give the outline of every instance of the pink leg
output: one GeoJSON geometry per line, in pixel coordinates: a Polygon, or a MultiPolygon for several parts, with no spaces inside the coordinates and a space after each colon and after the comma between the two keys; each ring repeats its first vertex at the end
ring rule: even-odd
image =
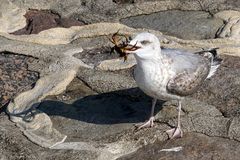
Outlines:
{"type": "Polygon", "coordinates": [[[177,127],[166,131],[170,139],[177,138],[181,138],[183,135],[183,133],[181,129],[181,123],[180,125],[181,121],[180,119],[181,113],[181,102],[179,99],[178,106],[178,122],[177,127]]]}
{"type": "Polygon", "coordinates": [[[136,125],[137,127],[137,129],[139,129],[147,127],[153,127],[154,123],[154,109],[157,101],[158,100],[154,98],[152,101],[151,115],[148,121],[142,124],[138,125],[136,125]]]}

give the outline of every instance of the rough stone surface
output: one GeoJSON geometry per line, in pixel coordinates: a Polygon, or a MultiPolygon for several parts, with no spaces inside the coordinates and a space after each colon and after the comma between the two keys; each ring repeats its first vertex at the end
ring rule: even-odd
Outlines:
{"type": "Polygon", "coordinates": [[[0,91],[1,89],[0,98],[0,108],[6,104],[11,100],[15,98],[18,94],[24,91],[26,91],[32,88],[38,79],[39,76],[37,72],[31,71],[28,68],[28,63],[34,62],[34,58],[32,57],[5,52],[0,52],[0,91]]]}
{"type": "Polygon", "coordinates": [[[52,28],[61,27],[68,28],[72,26],[80,26],[85,24],[82,22],[70,19],[62,18],[56,13],[54,13],[49,10],[29,10],[24,16],[26,19],[26,26],[23,28],[12,33],[13,34],[17,35],[30,34],[36,34],[44,30],[46,30],[52,28]]]}
{"type": "Polygon", "coordinates": [[[193,96],[193,97],[205,102],[206,102],[215,106],[222,112],[224,116],[229,117],[235,117],[235,116],[239,117],[240,115],[240,108],[239,110],[240,101],[239,96],[240,98],[240,90],[239,86],[240,82],[239,76],[240,78],[240,71],[239,69],[240,65],[239,61],[240,59],[239,57],[229,56],[222,56],[223,60],[224,59],[223,63],[219,69],[216,73],[211,79],[206,81],[202,87],[193,96]]]}
{"type": "Polygon", "coordinates": [[[222,38],[227,37],[235,38],[239,39],[240,33],[240,16],[235,15],[235,16],[232,17],[228,19],[226,24],[220,29],[219,28],[219,33],[217,33],[217,36],[222,38]]]}
{"type": "MultiPolygon", "coordinates": [[[[77,77],[84,81],[89,86],[95,91],[99,92],[100,93],[108,92],[118,90],[136,87],[136,84],[131,74],[127,75],[114,73],[115,72],[108,72],[100,70],[96,70],[86,69],[82,68],[82,70],[81,68],[77,74],[77,77]]],[[[123,72],[127,72],[130,73],[126,70],[121,71],[123,72]]]]}
{"type": "MultiPolygon", "coordinates": [[[[140,92],[135,90],[124,92],[116,91],[120,89],[127,89],[136,86],[131,76],[131,69],[107,72],[107,71],[88,69],[80,67],[76,76],[81,79],[91,89],[100,93],[115,91],[115,92],[98,95],[93,95],[77,100],[73,97],[66,100],[62,99],[63,102],[48,100],[40,104],[40,109],[45,112],[53,115],[50,116],[53,121],[53,126],[69,137],[65,142],[76,142],[83,141],[90,145],[97,142],[107,144],[108,147],[113,142],[118,154],[113,154],[118,157],[125,153],[123,148],[128,151],[132,151],[126,147],[123,147],[118,143],[122,142],[124,146],[129,142],[134,146],[130,145],[133,150],[150,143],[153,143],[157,140],[163,141],[167,139],[165,131],[171,127],[176,125],[176,119],[177,111],[172,103],[165,104],[165,107],[157,115],[157,119],[156,126],[150,129],[146,129],[138,131],[134,131],[133,123],[142,122],[148,117],[150,110],[151,100],[140,92]],[[99,104],[102,104],[107,108],[99,110],[99,104]],[[112,122],[112,124],[99,124],[99,122],[112,122]],[[101,137],[98,131],[106,133],[101,137]],[[131,124],[126,122],[134,119],[131,124]],[[162,118],[165,114],[169,117],[162,118]],[[92,104],[93,108],[89,107],[89,104],[92,104]],[[137,111],[132,117],[133,111],[137,111]],[[59,115],[54,115],[54,113],[59,113],[59,115]],[[126,123],[118,124],[122,121],[126,123]],[[129,107],[125,108],[127,103],[129,107]],[[116,102],[115,106],[112,102],[116,102]],[[61,109],[57,108],[59,105],[61,109]]],[[[223,117],[219,111],[213,106],[193,100],[189,100],[184,106],[185,112],[183,118],[183,126],[184,132],[196,132],[203,133],[209,136],[217,136],[228,137],[234,139],[239,140],[239,136],[238,118],[231,122],[229,118],[223,117]],[[231,126],[228,134],[229,125],[231,126]],[[213,126],[219,126],[214,129],[213,126]]],[[[64,66],[71,66],[72,59],[70,58],[75,52],[66,52],[66,50],[77,45],[76,42],[70,45],[53,47],[34,44],[28,45],[24,43],[6,40],[2,40],[2,46],[11,51],[27,54],[36,55],[44,58],[39,61],[42,63],[36,63],[36,67],[43,75],[47,75],[51,73],[59,70],[58,66],[55,62],[64,66]],[[14,44],[19,47],[13,48],[8,46],[14,44]]],[[[90,150],[86,152],[82,151],[76,153],[87,158],[99,157],[97,153],[90,150]]],[[[95,47],[98,45],[94,42],[88,46],[95,47]]],[[[160,109],[162,103],[160,102],[157,107],[160,109]]],[[[81,150],[81,146],[73,148],[81,150]]],[[[43,152],[44,155],[49,156],[49,153],[43,152]]],[[[65,157],[71,156],[67,152],[65,157]]],[[[61,151],[60,155],[66,153],[61,151]]],[[[81,44],[89,42],[87,40],[81,44]]],[[[79,54],[79,51],[74,54],[79,54]]],[[[34,65],[29,67],[34,68],[34,65]]],[[[55,91],[55,94],[60,93],[55,91]]],[[[69,149],[72,147],[68,145],[69,149]]],[[[105,156],[110,154],[105,154],[105,156]]]]}
{"type": "MultiPolygon", "coordinates": [[[[0,113],[0,159],[61,159],[89,159],[112,160],[126,155],[135,157],[139,159],[138,155],[148,156],[153,159],[158,159],[163,153],[170,159],[176,155],[183,159],[187,157],[199,159],[220,159],[220,157],[231,159],[240,157],[234,149],[239,150],[240,133],[239,102],[239,82],[238,77],[240,50],[238,35],[238,24],[231,20],[235,16],[240,16],[238,1],[216,0],[211,1],[207,0],[197,1],[189,0],[145,1],[141,0],[131,1],[103,1],[99,0],[95,1],[76,0],[62,1],[44,0],[40,2],[29,0],[3,0],[0,12],[0,20],[1,24],[0,31],[0,53],[5,51],[31,56],[38,58],[29,65],[29,69],[40,73],[40,77],[33,89],[19,94],[7,107],[7,111],[14,113],[31,108],[31,111],[19,117],[11,115],[10,118],[18,127],[13,124],[4,113],[0,113]],[[113,46],[107,38],[119,30],[123,34],[132,36],[144,31],[154,33],[160,40],[162,46],[168,48],[179,48],[193,51],[210,48],[218,47],[217,52],[223,56],[224,62],[214,77],[206,82],[200,91],[183,102],[182,119],[182,126],[185,138],[167,141],[167,135],[165,131],[175,126],[177,121],[177,113],[175,101],[164,102],[158,101],[155,113],[156,117],[155,127],[139,130],[135,129],[134,124],[144,122],[150,114],[151,99],[137,89],[132,74],[134,61],[128,64],[121,63],[121,59],[117,59],[117,55],[110,55],[105,48],[113,46]],[[221,38],[202,40],[185,40],[163,34],[157,30],[141,29],[134,29],[118,23],[94,23],[98,22],[117,22],[121,19],[146,14],[150,14],[169,10],[191,11],[192,15],[197,19],[196,24],[203,24],[201,18],[196,17],[200,10],[209,12],[211,18],[207,18],[204,11],[206,21],[226,21],[228,25],[223,26],[219,31],[224,34],[221,38]],[[68,18],[83,22],[89,25],[66,28],[51,28],[32,35],[16,35],[8,34],[24,27],[26,23],[24,15],[29,8],[43,10],[51,10],[55,13],[59,13],[62,18],[68,18]],[[152,146],[172,145],[174,147],[183,146],[183,151],[171,153],[165,152],[156,152],[147,147],[152,146]],[[52,147],[48,150],[37,146],[52,147]],[[63,144],[55,144],[64,140],[63,144]],[[224,9],[231,9],[236,11],[229,11],[224,9]],[[40,106],[36,110],[34,106],[40,106]],[[194,143],[198,144],[199,148],[194,143]]],[[[219,28],[219,23],[212,23],[212,28],[219,28]]],[[[198,32],[200,37],[205,34],[198,32]]],[[[1,111],[5,110],[4,106],[1,111]]]]}
{"type": "Polygon", "coordinates": [[[95,92],[88,86],[82,81],[80,79],[76,78],[75,77],[69,85],[64,92],[58,95],[54,95],[46,97],[47,100],[63,101],[66,102],[71,103],[76,100],[82,97],[88,96],[91,95],[97,94],[97,92],[95,92]]]}
{"type": "Polygon", "coordinates": [[[117,58],[119,57],[119,55],[113,52],[112,54],[111,51],[111,47],[109,46],[110,47],[104,46],[99,47],[101,48],[87,49],[80,53],[74,55],[75,57],[80,59],[85,63],[91,66],[95,66],[94,67],[98,65],[98,64],[104,60],[107,60],[117,58]]]}
{"type": "Polygon", "coordinates": [[[171,10],[175,9],[184,10],[202,10],[209,11],[214,13],[220,10],[224,10],[229,9],[239,10],[239,2],[235,0],[203,0],[199,1],[191,0],[162,0],[164,1],[154,0],[147,1],[139,0],[115,0],[117,1],[111,0],[104,1],[98,0],[94,1],[78,0],[70,0],[66,2],[64,1],[44,0],[40,2],[36,3],[36,1],[28,0],[26,4],[24,0],[17,1],[10,1],[21,8],[47,9],[51,9],[57,12],[62,16],[71,17],[82,20],[87,23],[94,23],[98,22],[114,20],[134,15],[143,14],[165,10],[171,10]]]}
{"type": "Polygon", "coordinates": [[[10,160],[23,159],[30,160],[34,159],[38,160],[49,159],[57,159],[61,160],[72,159],[86,159],[88,158],[93,159],[97,156],[93,153],[88,153],[83,151],[63,150],[53,150],[42,148],[28,140],[22,133],[19,129],[19,128],[14,125],[14,123],[10,122],[7,115],[3,113],[0,113],[0,159],[6,160],[10,160]]]}
{"type": "Polygon", "coordinates": [[[26,12],[25,9],[21,9],[12,3],[6,0],[5,0],[1,2],[0,11],[0,21],[1,25],[0,28],[0,32],[14,32],[16,30],[23,28],[25,25],[26,24],[25,19],[23,16],[26,12]]]}
{"type": "MultiPolygon", "coordinates": [[[[122,18],[143,14],[147,14],[160,11],[171,10],[199,10],[208,11],[211,13],[215,13],[222,10],[230,9],[240,11],[238,1],[230,0],[232,1],[224,0],[203,0],[199,1],[189,0],[173,0],[161,1],[157,0],[145,1],[140,0],[128,1],[115,1],[111,0],[103,1],[99,0],[95,1],[77,0],[70,0],[66,2],[64,1],[44,0],[37,3],[31,0],[25,1],[21,0],[17,1],[9,0],[10,1],[4,0],[4,5],[2,5],[4,10],[8,8],[12,9],[13,7],[15,13],[6,14],[10,19],[15,20],[12,22],[17,22],[15,27],[10,29],[10,28],[6,29],[12,32],[25,26],[25,22],[20,25],[18,18],[12,18],[13,16],[20,15],[24,15],[27,9],[39,9],[52,10],[58,13],[63,17],[70,18],[81,21],[87,24],[99,22],[115,22],[122,18]]],[[[10,25],[7,26],[10,27],[10,25]]]]}
{"type": "MultiPolygon", "coordinates": [[[[129,55],[126,62],[123,57],[119,57],[120,55],[115,51],[111,49],[113,48],[109,45],[110,46],[104,46],[107,45],[103,43],[103,46],[96,48],[97,47],[91,48],[91,47],[84,49],[84,51],[80,53],[75,54],[74,57],[75,57],[82,60],[82,61],[88,65],[93,67],[97,69],[108,71],[112,71],[128,69],[132,67],[136,64],[136,61],[133,55],[129,55]]],[[[94,44],[94,42],[88,42],[90,43],[94,44]]],[[[100,42],[104,40],[99,40],[100,42]]]]}
{"type": "Polygon", "coordinates": [[[219,28],[223,25],[223,21],[220,19],[213,18],[209,13],[200,11],[199,12],[193,11],[186,11],[170,10],[172,11],[167,11],[155,13],[147,15],[142,15],[134,17],[126,18],[121,20],[122,23],[134,28],[146,28],[151,29],[158,30],[164,33],[165,34],[174,36],[179,38],[186,39],[208,39],[215,38],[217,32],[219,28]]]}
{"type": "Polygon", "coordinates": [[[188,133],[183,138],[175,140],[171,140],[166,142],[157,142],[153,144],[148,145],[140,149],[136,152],[132,154],[118,158],[118,160],[137,160],[141,159],[156,160],[161,160],[165,159],[170,160],[177,160],[175,159],[184,160],[202,160],[211,159],[216,160],[225,159],[234,160],[240,156],[239,149],[239,142],[222,138],[216,137],[209,137],[205,135],[201,134],[192,133],[188,133]],[[182,147],[182,150],[177,152],[171,151],[172,152],[163,151],[163,149],[170,149],[174,147],[182,147]]]}
{"type": "Polygon", "coordinates": [[[123,131],[132,128],[134,123],[140,122],[145,120],[147,115],[148,110],[146,110],[145,106],[150,106],[151,100],[138,90],[134,89],[128,89],[130,90],[125,90],[106,93],[98,95],[93,95],[77,100],[71,104],[66,104],[63,102],[48,100],[45,101],[40,104],[39,109],[51,116],[53,116],[53,122],[56,126],[57,129],[65,132],[65,134],[69,135],[70,141],[87,141],[87,140],[108,142],[115,141],[120,137],[118,134],[122,134],[123,131]],[[134,93],[136,95],[129,96],[134,93]],[[136,103],[133,103],[133,99],[134,99],[136,103]],[[66,120],[71,118],[71,121],[66,120]],[[71,125],[71,129],[69,128],[71,125]]]}

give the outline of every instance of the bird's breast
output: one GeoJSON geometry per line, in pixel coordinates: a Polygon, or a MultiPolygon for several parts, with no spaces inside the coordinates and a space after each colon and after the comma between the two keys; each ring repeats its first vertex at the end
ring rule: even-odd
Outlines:
{"type": "Polygon", "coordinates": [[[166,86],[168,82],[171,72],[170,74],[169,69],[164,66],[160,64],[150,63],[147,63],[138,65],[137,66],[134,72],[136,82],[139,88],[148,95],[159,99],[165,99],[164,96],[166,96],[167,92],[166,90],[166,86]]]}

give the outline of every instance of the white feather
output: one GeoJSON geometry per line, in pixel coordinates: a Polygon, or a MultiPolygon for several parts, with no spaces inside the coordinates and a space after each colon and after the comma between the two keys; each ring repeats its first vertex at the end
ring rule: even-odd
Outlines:
{"type": "Polygon", "coordinates": [[[181,147],[175,147],[167,149],[161,149],[160,152],[178,152],[182,150],[184,148],[180,146],[181,147]]]}
{"type": "Polygon", "coordinates": [[[221,64],[216,62],[218,61],[214,61],[214,56],[209,52],[204,53],[209,55],[207,55],[210,59],[211,57],[211,67],[208,75],[206,79],[208,79],[212,77],[215,73],[220,65],[221,64]]]}
{"type": "Polygon", "coordinates": [[[208,79],[214,75],[217,70],[217,68],[221,65],[219,64],[217,65],[212,65],[210,69],[209,73],[206,79],[208,79]]]}

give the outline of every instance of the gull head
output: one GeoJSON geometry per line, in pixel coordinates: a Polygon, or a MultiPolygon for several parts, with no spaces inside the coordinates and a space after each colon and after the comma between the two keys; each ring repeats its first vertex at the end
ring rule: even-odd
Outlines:
{"type": "Polygon", "coordinates": [[[134,53],[135,57],[137,58],[146,59],[150,59],[155,56],[159,54],[160,50],[160,43],[158,38],[154,35],[150,33],[144,32],[139,34],[133,39],[129,42],[127,47],[124,48],[124,51],[129,54],[134,53]]]}

